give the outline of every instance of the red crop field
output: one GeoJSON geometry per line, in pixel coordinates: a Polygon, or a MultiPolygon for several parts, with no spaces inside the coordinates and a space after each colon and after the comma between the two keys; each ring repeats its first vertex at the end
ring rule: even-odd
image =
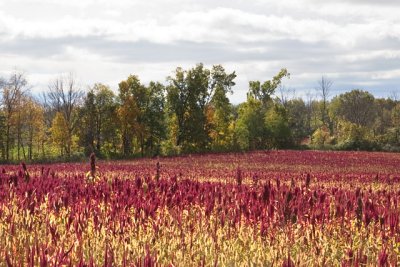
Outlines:
{"type": "Polygon", "coordinates": [[[40,165],[0,165],[0,265],[17,266],[196,266],[396,266],[400,264],[400,233],[399,224],[400,206],[400,154],[355,152],[275,151],[261,151],[249,153],[211,154],[126,161],[87,163],[40,165]]]}

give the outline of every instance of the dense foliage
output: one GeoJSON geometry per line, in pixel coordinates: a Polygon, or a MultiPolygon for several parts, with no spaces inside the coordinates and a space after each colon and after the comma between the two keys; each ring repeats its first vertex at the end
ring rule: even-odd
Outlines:
{"type": "Polygon", "coordinates": [[[155,264],[181,266],[249,265],[268,266],[397,266],[400,262],[400,243],[399,212],[400,190],[399,155],[386,153],[294,151],[263,151],[243,154],[215,154],[130,161],[96,163],[92,154],[90,164],[73,164],[2,166],[0,176],[0,261],[9,266],[25,265],[30,266],[130,266],[134,265],[151,266],[155,264]]]}
{"type": "Polygon", "coordinates": [[[236,72],[228,73],[220,64],[208,69],[201,63],[190,69],[177,68],[166,84],[151,82],[146,85],[141,82],[138,76],[132,75],[119,83],[117,93],[104,84],[96,84],[86,92],[82,91],[73,76],[62,76],[50,83],[48,90],[38,99],[29,94],[29,85],[23,74],[15,73],[0,83],[0,160],[5,162],[59,159],[83,159],[92,152],[103,158],[130,158],[136,156],[177,155],[183,153],[241,151],[258,149],[291,148],[335,149],[346,150],[377,150],[400,151],[400,102],[394,97],[390,99],[378,99],[366,91],[355,90],[329,98],[332,82],[322,77],[314,96],[308,95],[306,99],[291,97],[291,91],[282,85],[289,76],[288,70],[283,69],[272,79],[264,81],[250,81],[246,102],[232,106],[228,97],[234,91],[236,72]]]}

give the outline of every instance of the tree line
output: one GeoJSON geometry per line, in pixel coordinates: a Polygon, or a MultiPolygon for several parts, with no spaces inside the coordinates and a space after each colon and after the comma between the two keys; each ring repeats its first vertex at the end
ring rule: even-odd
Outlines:
{"type": "Polygon", "coordinates": [[[158,82],[142,83],[137,75],[131,75],[119,83],[117,93],[106,85],[97,83],[85,91],[78,85],[73,75],[62,75],[50,83],[47,90],[39,96],[33,96],[25,75],[16,71],[9,76],[0,79],[0,161],[6,162],[24,160],[79,159],[93,152],[104,158],[127,158],[137,156],[175,155],[183,153],[255,150],[260,149],[301,148],[400,151],[400,101],[395,97],[384,99],[375,97],[367,91],[356,89],[330,98],[332,81],[322,76],[314,93],[302,98],[294,96],[293,91],[286,88],[281,84],[291,76],[286,69],[280,70],[272,79],[264,81],[250,81],[246,101],[237,105],[230,104],[229,97],[235,85],[236,72],[229,73],[219,64],[207,69],[202,63],[188,69],[177,68],[165,84],[158,82]]]}

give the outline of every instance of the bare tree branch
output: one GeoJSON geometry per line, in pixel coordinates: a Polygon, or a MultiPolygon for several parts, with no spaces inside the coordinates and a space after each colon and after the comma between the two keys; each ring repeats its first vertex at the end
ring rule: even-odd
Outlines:
{"type": "Polygon", "coordinates": [[[331,87],[333,83],[332,81],[323,76],[322,76],[320,81],[318,81],[318,86],[315,90],[318,92],[321,97],[322,101],[322,105],[321,120],[324,125],[327,124],[328,120],[327,107],[327,102],[330,95],[331,87]]]}
{"type": "Polygon", "coordinates": [[[296,90],[293,88],[289,88],[283,85],[279,85],[278,88],[278,97],[281,104],[285,107],[286,107],[289,100],[294,99],[296,94],[296,90]]]}
{"type": "Polygon", "coordinates": [[[394,101],[398,101],[400,98],[399,94],[398,92],[394,90],[394,91],[391,92],[389,98],[390,99],[394,101]]]}
{"type": "MultiPolygon", "coordinates": [[[[82,100],[84,92],[79,88],[73,75],[71,74],[65,76],[61,76],[53,81],[49,86],[49,90],[46,97],[44,97],[44,100],[49,107],[56,112],[60,112],[63,116],[67,125],[68,129],[67,129],[69,137],[71,137],[73,132],[76,127],[79,118],[75,111],[78,107],[82,100]]],[[[69,141],[66,147],[67,152],[68,156],[70,153],[71,145],[69,141]]]]}

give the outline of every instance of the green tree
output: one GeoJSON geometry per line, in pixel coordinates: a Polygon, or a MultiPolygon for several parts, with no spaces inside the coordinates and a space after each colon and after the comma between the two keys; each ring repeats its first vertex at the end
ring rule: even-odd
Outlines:
{"type": "Polygon", "coordinates": [[[185,71],[181,68],[177,68],[174,77],[169,77],[169,85],[167,88],[167,96],[169,116],[175,118],[168,121],[177,123],[176,127],[169,127],[172,129],[177,129],[175,139],[175,144],[182,147],[183,151],[192,151],[209,149],[212,142],[213,136],[217,142],[224,142],[222,136],[226,136],[224,132],[219,132],[217,129],[229,124],[229,100],[226,95],[231,92],[231,89],[234,84],[235,73],[227,74],[222,66],[219,65],[213,66],[212,70],[205,69],[202,63],[193,68],[185,71]]]}
{"type": "Polygon", "coordinates": [[[271,97],[275,92],[278,87],[282,83],[282,79],[285,77],[290,77],[290,73],[285,69],[281,69],[281,71],[275,76],[274,76],[272,80],[268,80],[261,84],[261,82],[259,81],[250,81],[249,84],[249,95],[262,102],[263,106],[264,106],[268,105],[266,104],[271,101],[271,97]]]}
{"type": "Polygon", "coordinates": [[[137,90],[140,91],[142,86],[138,77],[133,75],[130,75],[127,80],[119,83],[119,107],[117,111],[118,116],[120,124],[121,131],[122,145],[122,154],[125,156],[131,155],[133,151],[133,140],[136,128],[138,130],[138,118],[140,110],[137,104],[137,100],[133,92],[137,90]]]}
{"type": "Polygon", "coordinates": [[[211,89],[213,92],[211,101],[207,109],[207,120],[209,125],[211,125],[210,133],[212,145],[212,148],[220,150],[230,148],[232,140],[231,126],[232,121],[232,106],[227,95],[233,93],[232,88],[235,84],[234,80],[236,76],[235,72],[228,74],[221,65],[214,65],[211,71],[211,89]]]}
{"type": "Polygon", "coordinates": [[[371,129],[365,126],[344,120],[339,120],[337,123],[338,126],[337,139],[339,147],[350,150],[358,149],[369,150],[374,147],[374,142],[371,129]]]}
{"type": "Polygon", "coordinates": [[[268,110],[265,116],[266,133],[268,137],[267,140],[267,147],[272,148],[286,148],[292,145],[291,130],[290,131],[286,110],[282,105],[276,104],[268,110]]]}
{"type": "Polygon", "coordinates": [[[369,127],[374,123],[376,116],[376,109],[373,95],[368,92],[360,90],[352,90],[352,91],[342,94],[334,98],[331,103],[330,108],[330,112],[331,116],[337,120],[340,119],[348,121],[362,126],[369,127]]]}
{"type": "MultiPolygon", "coordinates": [[[[79,128],[80,134],[79,133],[80,139],[80,144],[84,147],[86,156],[87,155],[94,151],[95,147],[95,141],[96,121],[95,119],[96,115],[95,94],[93,90],[90,90],[85,97],[83,105],[80,110],[81,116],[81,123],[79,128]]],[[[98,154],[98,151],[95,152],[98,154]]]]}
{"type": "Polygon", "coordinates": [[[383,145],[391,143],[389,140],[388,135],[391,135],[393,133],[392,112],[396,107],[396,102],[391,99],[375,99],[375,107],[376,113],[375,120],[372,125],[372,133],[375,140],[383,145]]]}
{"type": "Polygon", "coordinates": [[[352,91],[336,96],[332,101],[329,107],[330,116],[335,122],[335,134],[339,147],[346,149],[371,149],[375,147],[374,130],[374,125],[376,125],[377,111],[375,103],[375,98],[368,92],[360,90],[352,90],[352,91]]]}
{"type": "Polygon", "coordinates": [[[184,139],[184,150],[192,151],[203,150],[207,149],[210,141],[209,134],[210,127],[207,125],[206,114],[206,108],[212,96],[209,87],[210,71],[204,68],[203,64],[198,64],[194,68],[187,70],[186,81],[188,92],[187,98],[188,106],[184,119],[185,123],[184,126],[185,132],[183,133],[184,139]]]}
{"type": "Polygon", "coordinates": [[[107,86],[102,84],[95,84],[89,91],[86,96],[82,107],[80,111],[82,120],[80,130],[80,142],[85,147],[86,153],[90,153],[94,150],[97,154],[110,153],[109,149],[103,149],[103,145],[106,144],[109,148],[109,143],[116,150],[116,138],[118,135],[118,129],[116,119],[116,106],[115,95],[111,89],[107,86]]]}
{"type": "Polygon", "coordinates": [[[127,80],[120,83],[120,105],[118,113],[120,118],[122,134],[124,155],[128,155],[133,152],[131,150],[136,144],[142,156],[146,154],[158,154],[160,144],[165,135],[164,106],[165,101],[164,96],[165,87],[160,83],[156,82],[152,82],[147,86],[142,85],[138,77],[130,75],[127,80]]]}
{"type": "MultiPolygon", "coordinates": [[[[21,107],[21,100],[28,90],[27,81],[23,73],[17,72],[12,73],[7,81],[3,83],[3,92],[2,96],[1,103],[3,109],[5,129],[5,160],[7,161],[11,159],[11,150],[13,146],[15,139],[20,145],[21,125],[20,115],[21,107]]],[[[18,149],[19,152],[19,146],[18,149]]]]}
{"type": "Polygon", "coordinates": [[[391,104],[393,105],[391,109],[390,110],[390,126],[384,128],[385,133],[381,136],[381,142],[385,149],[389,150],[400,151],[400,103],[397,101],[393,101],[391,104]]]}
{"type": "Polygon", "coordinates": [[[249,96],[246,102],[239,105],[238,114],[238,118],[236,124],[235,130],[235,134],[239,148],[244,150],[251,149],[251,150],[263,148],[265,145],[266,137],[266,133],[264,121],[264,114],[261,101],[249,96]]]}
{"type": "Polygon", "coordinates": [[[166,134],[165,115],[165,87],[161,83],[152,81],[146,88],[146,96],[143,108],[143,122],[145,125],[145,134],[141,143],[141,147],[142,155],[145,151],[148,155],[149,153],[154,154],[160,154],[160,146],[163,139],[165,139],[166,134]]]}
{"type": "Polygon", "coordinates": [[[394,107],[391,110],[391,126],[394,127],[400,127],[400,102],[398,103],[396,103],[394,107]]]}
{"type": "Polygon", "coordinates": [[[326,125],[322,125],[322,126],[316,129],[312,135],[311,139],[311,143],[317,147],[318,148],[323,148],[324,146],[332,144],[333,140],[333,139],[327,126],[326,125]]]}
{"type": "Polygon", "coordinates": [[[288,101],[286,105],[288,121],[288,125],[291,131],[292,137],[296,145],[300,144],[303,139],[309,137],[312,133],[310,128],[309,117],[309,112],[308,108],[302,98],[298,98],[296,99],[292,99],[288,101]]]}
{"type": "MultiPolygon", "coordinates": [[[[235,130],[235,137],[241,149],[261,149],[266,147],[268,138],[272,138],[267,134],[275,132],[270,128],[267,130],[265,122],[265,117],[269,108],[271,108],[273,103],[272,96],[275,92],[276,88],[280,85],[284,77],[289,77],[289,73],[286,69],[282,69],[272,80],[267,80],[262,84],[258,81],[253,81],[249,82],[249,91],[247,95],[247,101],[239,106],[238,117],[235,130]]],[[[276,127],[281,125],[275,124],[276,127]]]]}

